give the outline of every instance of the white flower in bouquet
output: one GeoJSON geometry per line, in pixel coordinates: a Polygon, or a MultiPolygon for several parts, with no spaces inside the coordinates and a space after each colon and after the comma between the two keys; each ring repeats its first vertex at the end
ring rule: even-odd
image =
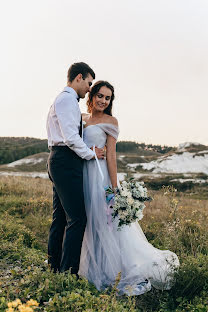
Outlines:
{"type": "Polygon", "coordinates": [[[143,218],[143,210],[138,210],[136,214],[136,218],[137,217],[139,221],[143,218]]]}
{"type": "Polygon", "coordinates": [[[133,197],[138,198],[143,197],[144,193],[143,190],[141,193],[141,190],[137,189],[134,188],[132,191],[132,193],[133,197]]]}
{"type": "Polygon", "coordinates": [[[116,194],[115,199],[115,207],[122,208],[124,208],[128,206],[127,202],[126,197],[117,196],[116,194]]]}
{"type": "Polygon", "coordinates": [[[129,184],[125,181],[123,181],[122,184],[123,187],[125,187],[129,184]]]}
{"type": "Polygon", "coordinates": [[[128,195],[127,200],[128,205],[133,205],[134,201],[135,200],[131,197],[133,196],[129,196],[128,195]]]}
{"type": "Polygon", "coordinates": [[[144,185],[144,182],[142,181],[138,182],[138,180],[135,184],[137,187],[141,185],[144,185]]]}
{"type": "MultiPolygon", "coordinates": [[[[152,198],[147,196],[147,190],[143,182],[136,182],[132,179],[130,179],[129,182],[123,181],[120,186],[117,193],[114,198],[114,204],[111,206],[112,210],[112,218],[115,219],[115,218],[119,219],[118,229],[125,225],[128,225],[134,222],[141,220],[143,217],[143,209],[145,208],[144,201],[152,200],[150,199],[152,198]]],[[[113,194],[111,188],[106,187],[106,198],[109,194],[113,194]]]]}
{"type": "Polygon", "coordinates": [[[121,196],[127,197],[132,194],[127,190],[125,189],[123,190],[121,190],[120,193],[121,196]]]}
{"type": "Polygon", "coordinates": [[[128,210],[123,210],[125,211],[120,212],[119,216],[127,217],[129,214],[128,210]]]}
{"type": "Polygon", "coordinates": [[[140,192],[142,198],[144,195],[144,188],[140,185],[138,188],[139,193],[140,192]]]}

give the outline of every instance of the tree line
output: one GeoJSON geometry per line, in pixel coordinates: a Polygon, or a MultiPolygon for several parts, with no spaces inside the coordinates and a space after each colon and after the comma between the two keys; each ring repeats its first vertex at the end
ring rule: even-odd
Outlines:
{"type": "Polygon", "coordinates": [[[43,140],[34,138],[24,137],[0,137],[0,164],[6,164],[25,157],[30,155],[42,152],[48,152],[48,147],[47,140],[43,140]]]}
{"type": "MultiPolygon", "coordinates": [[[[47,140],[40,139],[27,137],[0,137],[0,164],[6,164],[25,157],[31,155],[42,152],[49,152],[48,147],[47,140]]],[[[159,153],[164,154],[172,150],[174,148],[172,147],[142,143],[138,143],[130,141],[119,141],[117,144],[117,152],[128,153],[137,153],[138,149],[149,150],[155,151],[159,153]]]]}
{"type": "Polygon", "coordinates": [[[117,143],[117,152],[128,153],[126,152],[131,153],[131,152],[135,153],[139,150],[137,149],[149,150],[163,154],[164,154],[173,150],[174,148],[175,147],[157,145],[141,143],[138,143],[130,141],[121,141],[117,143]]]}

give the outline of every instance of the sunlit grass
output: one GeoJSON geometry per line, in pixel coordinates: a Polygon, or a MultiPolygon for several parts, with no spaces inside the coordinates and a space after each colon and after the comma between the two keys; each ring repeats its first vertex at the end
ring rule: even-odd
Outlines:
{"type": "Polygon", "coordinates": [[[59,274],[54,274],[49,271],[46,265],[48,232],[52,215],[52,189],[50,180],[16,177],[0,177],[0,184],[0,290],[0,311],[5,311],[9,302],[19,299],[24,303],[31,299],[37,300],[40,305],[35,311],[126,311],[156,311],[160,312],[183,311],[192,311],[203,312],[207,311],[208,271],[208,233],[207,229],[208,213],[208,199],[200,199],[200,187],[196,191],[197,197],[193,199],[192,195],[176,191],[171,187],[156,191],[150,190],[150,195],[155,199],[151,202],[146,204],[145,214],[140,224],[148,239],[156,247],[162,249],[168,249],[176,253],[179,257],[181,265],[176,277],[176,283],[170,291],[159,291],[155,289],[141,296],[130,298],[125,296],[117,297],[116,288],[99,293],[94,286],[88,283],[85,279],[77,281],[69,273],[59,274]]]}

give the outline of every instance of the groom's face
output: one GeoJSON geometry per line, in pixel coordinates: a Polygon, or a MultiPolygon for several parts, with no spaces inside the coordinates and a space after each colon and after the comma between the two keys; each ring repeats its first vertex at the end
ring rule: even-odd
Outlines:
{"type": "Polygon", "coordinates": [[[79,85],[78,94],[80,98],[84,98],[86,94],[86,93],[90,92],[92,84],[93,78],[89,73],[88,75],[84,80],[83,77],[80,81],[79,85]]]}

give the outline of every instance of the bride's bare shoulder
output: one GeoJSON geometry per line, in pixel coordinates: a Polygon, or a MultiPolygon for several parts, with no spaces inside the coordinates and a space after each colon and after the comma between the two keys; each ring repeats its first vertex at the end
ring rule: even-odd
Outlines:
{"type": "Polygon", "coordinates": [[[118,127],[118,122],[117,118],[116,118],[112,116],[108,116],[108,122],[118,127]]]}

